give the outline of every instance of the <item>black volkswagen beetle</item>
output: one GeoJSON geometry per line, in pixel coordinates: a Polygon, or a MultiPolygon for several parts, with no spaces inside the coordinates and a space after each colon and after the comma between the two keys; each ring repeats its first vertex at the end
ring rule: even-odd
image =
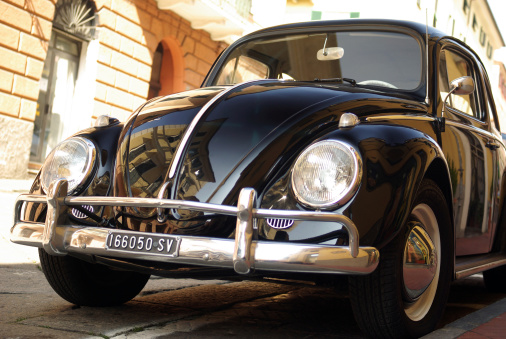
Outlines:
{"type": "Polygon", "coordinates": [[[452,280],[483,271],[488,288],[506,290],[504,202],[506,152],[487,75],[477,55],[464,43],[418,23],[380,20],[348,20],[290,24],[261,30],[243,37],[224,51],[208,74],[202,88],[153,99],[134,112],[124,124],[110,117],[100,117],[95,127],[83,131],[60,143],[49,155],[30,192],[18,198],[11,238],[16,243],[39,247],[42,268],[53,289],[67,301],[80,305],[105,306],[123,303],[133,298],[143,287],[151,274],[178,277],[278,277],[319,281],[349,275],[349,292],[356,320],[366,335],[384,337],[418,337],[433,330],[441,317],[452,280]]]}

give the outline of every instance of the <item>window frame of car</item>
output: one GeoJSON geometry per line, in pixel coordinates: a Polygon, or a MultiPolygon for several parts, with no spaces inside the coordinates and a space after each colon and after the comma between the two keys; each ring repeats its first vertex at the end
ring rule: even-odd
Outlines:
{"type": "Polygon", "coordinates": [[[308,34],[321,33],[332,31],[338,32],[342,31],[346,32],[351,31],[380,31],[404,34],[410,36],[419,44],[421,53],[421,70],[420,81],[417,88],[411,90],[401,89],[390,89],[386,87],[374,87],[379,88],[385,91],[392,91],[409,95],[414,95],[417,101],[424,102],[427,95],[428,85],[427,72],[426,53],[425,49],[427,48],[424,38],[417,30],[408,26],[398,26],[388,25],[384,23],[361,23],[356,25],[334,24],[324,24],[316,26],[302,26],[292,27],[262,31],[248,35],[238,40],[223,51],[208,73],[201,86],[219,86],[213,83],[220,77],[221,70],[224,66],[225,62],[236,49],[241,45],[249,43],[250,41],[265,38],[271,38],[280,37],[286,35],[308,34]]]}
{"type": "MultiPolygon", "coordinates": [[[[441,47],[438,54],[437,65],[437,79],[438,89],[437,93],[439,100],[443,101],[444,99],[442,90],[439,83],[440,71],[440,66],[442,55],[447,50],[452,53],[456,54],[462,58],[471,66],[473,79],[475,83],[475,90],[473,94],[476,110],[481,115],[479,118],[473,115],[464,112],[452,106],[448,103],[442,102],[442,109],[465,119],[472,123],[477,124],[481,129],[489,131],[490,119],[488,109],[485,104],[485,94],[484,83],[485,83],[482,70],[484,70],[482,63],[472,50],[462,44],[458,41],[454,40],[450,37],[444,37],[441,42],[441,47]]],[[[448,83],[455,79],[450,79],[447,74],[448,83]]]]}
{"type": "MultiPolygon", "coordinates": [[[[230,54],[230,58],[228,63],[223,63],[223,67],[220,68],[221,72],[217,73],[216,80],[218,80],[222,77],[225,70],[229,63],[235,60],[236,64],[235,69],[238,65],[242,58],[248,58],[265,66],[268,70],[267,75],[270,76],[270,74],[274,73],[276,68],[278,67],[277,63],[274,59],[251,50],[250,50],[245,54],[239,54],[238,52],[237,57],[233,54],[237,52],[237,48],[230,54]]],[[[234,69],[234,74],[236,73],[234,69]]],[[[237,82],[234,83],[237,84],[237,82]]]]}
{"type": "Polygon", "coordinates": [[[490,126],[492,131],[498,138],[502,140],[502,136],[501,131],[499,118],[497,113],[497,109],[490,85],[490,81],[487,73],[482,63],[479,63],[479,69],[481,77],[483,91],[483,95],[484,105],[488,113],[488,118],[490,122],[490,126]]]}

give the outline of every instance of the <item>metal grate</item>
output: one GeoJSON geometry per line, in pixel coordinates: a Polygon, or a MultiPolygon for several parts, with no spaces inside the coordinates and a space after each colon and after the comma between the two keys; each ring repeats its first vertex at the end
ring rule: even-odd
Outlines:
{"type": "Polygon", "coordinates": [[[273,219],[269,218],[267,219],[266,220],[268,225],[273,228],[278,229],[285,229],[290,227],[294,224],[294,220],[288,219],[273,219]]]}
{"type": "MultiPolygon", "coordinates": [[[[87,218],[86,214],[74,208],[71,211],[72,215],[77,218],[79,219],[83,219],[87,218]]],[[[86,205],[82,205],[81,208],[85,209],[92,213],[94,212],[94,210],[93,206],[86,205]]]]}

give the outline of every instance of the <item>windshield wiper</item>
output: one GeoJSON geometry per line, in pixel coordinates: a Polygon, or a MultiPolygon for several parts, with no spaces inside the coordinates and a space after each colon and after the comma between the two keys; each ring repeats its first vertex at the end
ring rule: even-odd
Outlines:
{"type": "Polygon", "coordinates": [[[354,79],[348,78],[333,78],[323,79],[315,78],[314,81],[317,82],[346,82],[350,83],[353,87],[356,87],[357,85],[356,81],[354,79]]]}

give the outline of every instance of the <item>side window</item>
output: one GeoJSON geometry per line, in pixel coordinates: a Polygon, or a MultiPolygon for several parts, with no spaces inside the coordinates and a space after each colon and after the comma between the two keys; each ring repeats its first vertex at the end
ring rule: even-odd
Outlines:
{"type": "MultiPolygon", "coordinates": [[[[462,76],[472,76],[477,84],[472,64],[469,60],[458,53],[450,50],[442,50],[440,59],[439,81],[441,96],[443,100],[449,92],[450,86],[450,82],[462,76]]],[[[448,98],[447,105],[461,112],[480,120],[482,117],[478,108],[476,92],[469,95],[452,95],[448,98]]]]}
{"type": "Polygon", "coordinates": [[[246,56],[239,56],[239,57],[231,59],[224,67],[220,75],[216,84],[220,85],[229,84],[235,84],[251,80],[266,79],[269,75],[269,70],[268,66],[261,62],[246,56]]]}

